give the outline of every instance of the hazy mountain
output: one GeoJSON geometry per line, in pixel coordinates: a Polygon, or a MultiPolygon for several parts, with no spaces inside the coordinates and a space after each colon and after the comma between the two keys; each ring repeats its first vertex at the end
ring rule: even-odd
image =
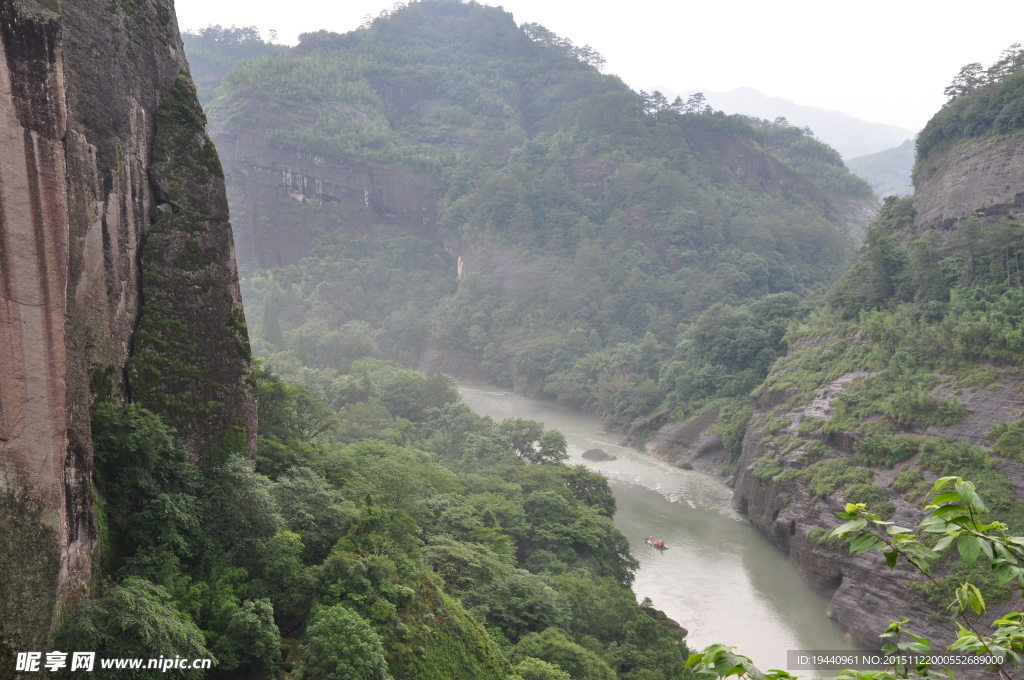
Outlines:
{"type": "Polygon", "coordinates": [[[915,144],[913,139],[907,139],[903,144],[886,150],[853,158],[846,161],[847,168],[870,183],[880,197],[891,195],[905,196],[913,194],[914,190],[910,177],[915,157],[915,144]]]}
{"type": "MultiPolygon", "coordinates": [[[[833,147],[845,158],[849,158],[877,152],[897,146],[905,140],[913,136],[915,132],[898,126],[865,121],[839,111],[821,109],[817,107],[800,105],[790,100],[779,97],[771,97],[751,88],[743,87],[726,92],[714,92],[704,91],[708,104],[727,113],[737,113],[772,120],[783,116],[791,124],[800,127],[809,126],[818,138],[833,147]]],[[[671,98],[679,94],[685,98],[694,91],[678,92],[663,88],[657,88],[671,98]]]]}

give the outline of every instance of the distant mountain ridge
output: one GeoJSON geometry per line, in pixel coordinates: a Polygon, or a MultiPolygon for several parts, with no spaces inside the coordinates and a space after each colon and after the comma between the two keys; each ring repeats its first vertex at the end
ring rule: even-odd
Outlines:
{"type": "MultiPolygon", "coordinates": [[[[818,138],[836,149],[845,159],[881,151],[897,146],[915,135],[914,131],[893,125],[869,122],[839,111],[803,105],[781,97],[773,97],[749,87],[742,87],[726,92],[702,91],[709,105],[728,114],[735,113],[773,120],[779,117],[785,117],[791,125],[810,127],[818,138]]],[[[668,88],[657,88],[671,98],[679,94],[685,98],[696,91],[675,91],[668,88]]]]}

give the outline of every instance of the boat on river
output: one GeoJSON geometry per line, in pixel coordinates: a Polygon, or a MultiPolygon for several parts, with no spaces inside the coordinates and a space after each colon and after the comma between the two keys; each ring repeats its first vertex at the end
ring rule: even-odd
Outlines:
{"type": "Polygon", "coordinates": [[[653,539],[653,535],[645,539],[647,543],[656,549],[663,551],[668,549],[668,548],[663,541],[653,539]]]}

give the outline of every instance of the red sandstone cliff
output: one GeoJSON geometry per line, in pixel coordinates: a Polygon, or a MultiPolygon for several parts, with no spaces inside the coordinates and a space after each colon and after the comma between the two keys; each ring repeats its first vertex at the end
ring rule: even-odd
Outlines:
{"type": "Polygon", "coordinates": [[[141,402],[167,416],[180,429],[196,459],[224,448],[229,431],[251,455],[255,440],[256,410],[248,379],[251,372],[221,173],[170,178],[185,197],[171,203],[151,176],[152,151],[164,137],[180,140],[169,148],[170,164],[187,168],[204,144],[211,146],[199,122],[173,118],[175,97],[187,69],[171,0],[126,4],[95,0],[59,4],[54,0],[0,0],[0,525],[0,644],[16,649],[41,649],[57,611],[92,583],[96,534],[91,477],[92,458],[89,411],[94,398],[127,399],[134,389],[125,369],[131,360],[143,366],[176,361],[222,368],[216,388],[226,406],[205,418],[202,431],[209,439],[199,443],[195,422],[176,417],[147,395],[161,390],[201,394],[203,378],[183,385],[170,375],[148,376],[141,402]],[[146,300],[154,298],[153,274],[177,282],[183,295],[163,306],[161,315],[174,321],[227,331],[234,343],[208,343],[185,355],[172,343],[138,343],[135,335],[146,300]],[[166,217],[191,201],[187,217],[204,230],[195,238],[208,257],[194,270],[183,271],[175,251],[189,244],[164,235],[159,243],[173,261],[155,262],[143,254],[150,233],[174,232],[166,217]],[[201,275],[212,289],[209,300],[180,286],[201,275]]]}

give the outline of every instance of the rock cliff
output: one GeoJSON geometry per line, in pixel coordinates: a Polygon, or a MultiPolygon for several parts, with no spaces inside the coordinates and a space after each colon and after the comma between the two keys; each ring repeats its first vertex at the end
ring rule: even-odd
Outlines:
{"type": "Polygon", "coordinates": [[[917,213],[914,229],[919,233],[932,230],[949,230],[966,217],[977,216],[988,222],[1005,216],[1018,221],[1024,216],[1024,144],[1019,134],[957,140],[932,151],[920,163],[914,178],[915,186],[914,206],[917,213]]]}
{"type": "MultiPolygon", "coordinates": [[[[255,263],[264,268],[295,264],[309,253],[317,233],[338,231],[386,237],[405,234],[431,239],[439,238],[441,188],[422,175],[406,170],[371,166],[316,150],[304,149],[268,141],[268,131],[293,129],[297,123],[287,115],[287,102],[271,107],[245,90],[232,93],[227,101],[220,102],[212,109],[210,131],[227,174],[239,264],[255,263]]],[[[360,120],[369,119],[368,115],[347,105],[307,112],[314,125],[319,115],[339,115],[360,120]]]]}
{"type": "MultiPolygon", "coordinates": [[[[889,571],[880,552],[850,556],[845,547],[831,544],[821,537],[839,523],[835,513],[843,510],[845,503],[842,491],[819,498],[806,480],[787,480],[784,472],[807,470],[808,461],[849,460],[854,453],[850,437],[831,438],[826,451],[821,450],[822,436],[813,434],[794,449],[784,444],[779,436],[797,439],[802,425],[813,420],[828,421],[836,411],[833,402],[853,381],[866,377],[862,372],[850,372],[819,387],[809,403],[793,406],[793,398],[799,396],[797,390],[768,391],[755,400],[755,410],[743,443],[743,451],[729,482],[735,485],[733,505],[788,555],[792,564],[809,583],[831,597],[826,613],[840,623],[849,642],[865,649],[880,649],[879,633],[892,621],[911,618],[910,630],[931,640],[935,649],[946,648],[956,637],[942,608],[929,603],[908,583],[922,583],[923,577],[904,563],[889,571]],[[779,462],[781,474],[767,479],[757,476],[757,461],[767,455],[779,462]],[[787,424],[775,430],[780,420],[787,424]]],[[[1024,398],[1009,386],[998,393],[978,389],[969,419],[935,434],[984,438],[994,418],[1016,419],[1024,408],[1024,398]],[[1007,413],[1002,398],[985,399],[994,394],[1015,396],[1012,413],[1007,413]]],[[[889,501],[896,507],[889,519],[901,526],[916,526],[925,516],[925,511],[891,487],[896,477],[918,461],[915,456],[893,470],[875,470],[873,481],[888,491],[889,501]]],[[[986,624],[1014,608],[1014,600],[994,604],[984,620],[986,624]]],[[[925,471],[924,480],[931,483],[939,476],[925,471]]]]}
{"type": "Polygon", "coordinates": [[[192,454],[199,462],[230,447],[222,440],[197,441],[196,432],[232,434],[235,448],[252,452],[257,414],[248,381],[251,369],[219,164],[204,177],[188,171],[192,163],[217,160],[197,118],[183,139],[176,131],[175,102],[195,95],[188,84],[187,68],[171,0],[147,2],[0,0],[0,522],[5,528],[0,541],[0,648],[42,649],[58,609],[72,605],[92,581],[97,564],[89,412],[94,399],[135,399],[172,419],[187,440],[192,454]],[[154,367],[156,360],[198,363],[203,368],[222,367],[217,388],[188,392],[159,367],[143,380],[125,367],[154,367]],[[135,327],[159,304],[165,323],[195,336],[215,330],[189,357],[157,332],[140,341],[135,327]],[[223,403],[200,424],[180,419],[153,395],[170,391],[179,396],[223,403]],[[179,287],[173,299],[161,300],[158,277],[195,279],[200,272],[205,299],[179,287]],[[161,242],[162,224],[174,217],[194,239],[180,238],[177,246],[161,242]],[[146,254],[160,249],[163,261],[146,254]]]}

